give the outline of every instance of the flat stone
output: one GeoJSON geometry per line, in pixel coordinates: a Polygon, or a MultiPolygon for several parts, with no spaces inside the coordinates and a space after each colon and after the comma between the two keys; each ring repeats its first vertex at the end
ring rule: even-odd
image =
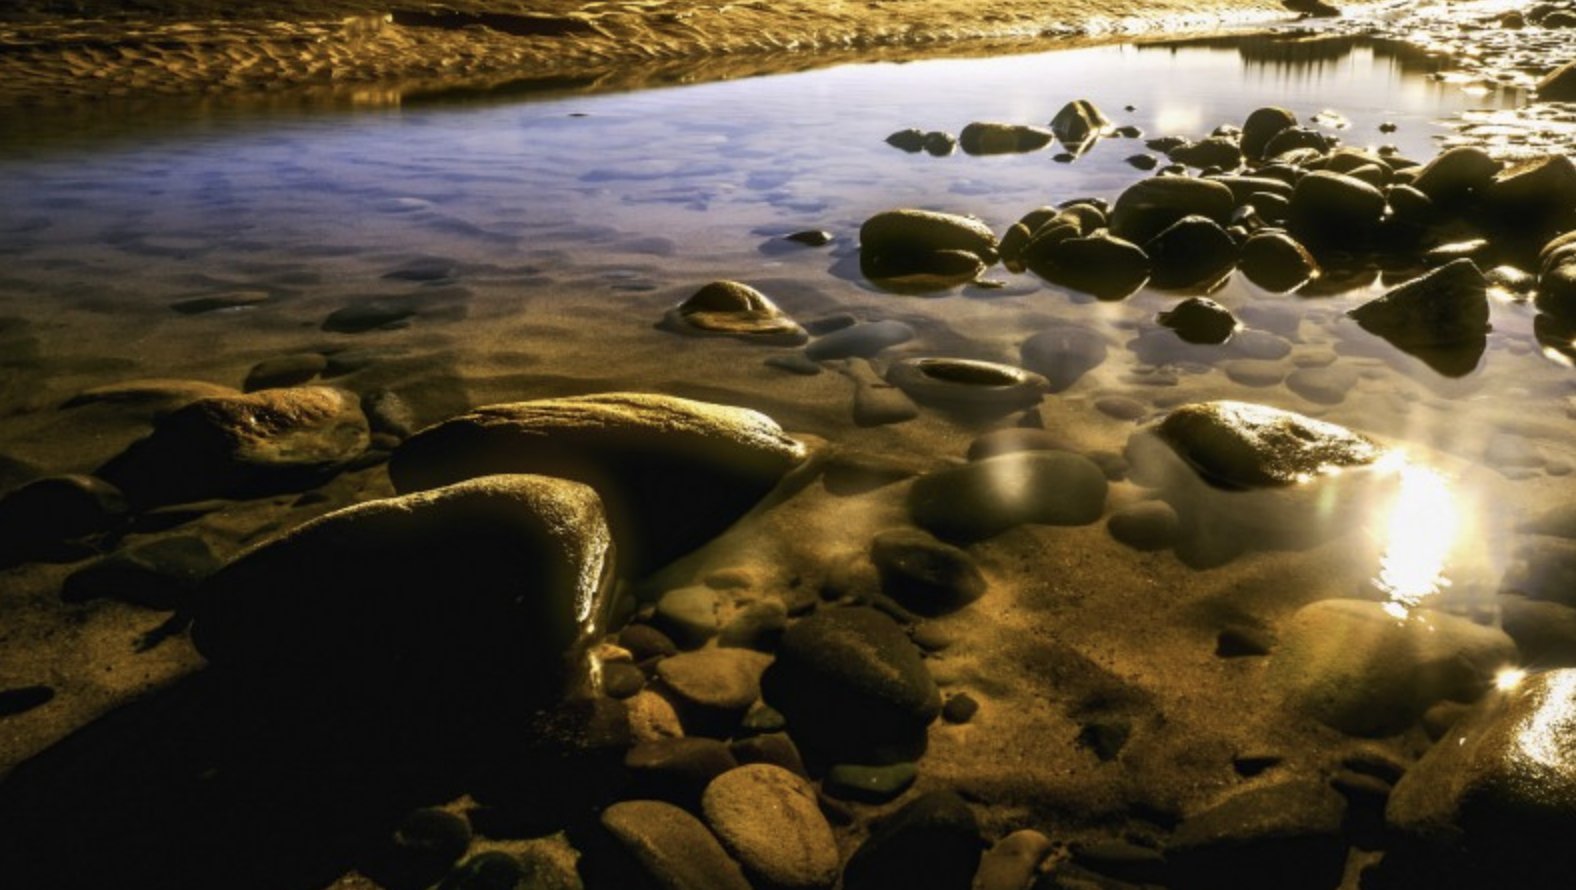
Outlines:
{"type": "Polygon", "coordinates": [[[975,254],[981,261],[990,262],[996,258],[997,239],[988,226],[973,217],[916,209],[900,209],[879,213],[866,220],[860,230],[860,251],[879,254],[925,253],[954,250],[975,254]]]}
{"type": "Polygon", "coordinates": [[[534,472],[587,482],[601,494],[618,543],[620,564],[633,568],[657,566],[716,536],[768,492],[786,472],[804,459],[807,451],[766,415],[752,410],[647,393],[607,393],[595,395],[502,404],[476,409],[419,432],[396,448],[387,468],[397,491],[415,491],[490,472],[534,472]]]}
{"type": "Polygon", "coordinates": [[[1334,469],[1370,464],[1381,456],[1382,450],[1370,440],[1339,426],[1268,406],[1232,401],[1218,401],[1184,405],[1172,411],[1160,425],[1159,434],[1181,457],[1209,480],[1230,487],[1287,486],[1334,469]]]}
{"type": "Polygon", "coordinates": [[[643,741],[628,749],[624,757],[624,766],[629,772],[633,786],[625,795],[629,797],[661,800],[692,809],[700,803],[704,791],[715,778],[736,768],[738,764],[726,743],[715,739],[699,737],[682,737],[643,741]]]}
{"type": "Polygon", "coordinates": [[[61,544],[115,529],[129,520],[130,505],[121,490],[100,478],[80,474],[40,477],[0,496],[0,566],[39,556],[48,556],[61,544]]]}
{"type": "Polygon", "coordinates": [[[1447,203],[1457,201],[1469,194],[1485,189],[1504,165],[1482,149],[1474,146],[1459,146],[1445,150],[1425,165],[1411,185],[1437,203],[1447,203]]]}
{"type": "Polygon", "coordinates": [[[270,292],[257,290],[237,290],[191,297],[179,300],[170,304],[171,310],[184,315],[193,315],[221,311],[246,309],[271,300],[270,292]]]}
{"type": "Polygon", "coordinates": [[[738,863],[730,858],[717,839],[699,819],[679,807],[660,801],[635,800],[615,803],[602,812],[601,823],[633,857],[647,878],[666,890],[750,890],[750,885],[738,863]]]}
{"type": "Polygon", "coordinates": [[[74,408],[87,405],[100,404],[122,406],[141,410],[151,420],[173,412],[200,399],[215,397],[233,397],[241,394],[233,388],[203,381],[160,378],[148,378],[123,381],[92,388],[79,392],[62,404],[62,408],[74,408]]]}
{"type": "Polygon", "coordinates": [[[739,610],[722,629],[718,636],[718,645],[722,647],[741,647],[764,651],[774,651],[787,626],[788,610],[786,605],[781,599],[771,597],[750,604],[739,610]]]}
{"type": "Polygon", "coordinates": [[[1281,630],[1279,646],[1272,656],[1268,678],[1293,710],[1350,734],[1369,736],[1389,735],[1413,725],[1433,703],[1443,699],[1470,700],[1482,692],[1498,670],[1516,661],[1515,643],[1502,632],[1450,614],[1421,609],[1398,615],[1381,603],[1355,600],[1323,600],[1301,608],[1281,630]]]}
{"type": "Polygon", "coordinates": [[[762,672],[772,663],[772,656],[744,648],[709,648],[670,656],[657,663],[657,675],[682,701],[694,706],[715,710],[741,713],[760,697],[762,672]]]}
{"type": "Polygon", "coordinates": [[[1099,467],[1083,456],[1065,452],[1022,452],[990,458],[934,472],[914,481],[907,503],[914,523],[947,541],[981,541],[1021,524],[1083,525],[1096,521],[1103,513],[1108,484],[1099,467]]]}
{"type": "Polygon", "coordinates": [[[1105,231],[1101,231],[1086,237],[1071,237],[1055,242],[1041,258],[1030,259],[1029,268],[1048,281],[1107,300],[1122,299],[1132,294],[1148,280],[1151,268],[1148,256],[1138,245],[1105,231]]]}
{"type": "Polygon", "coordinates": [[[658,600],[655,607],[654,622],[664,630],[670,638],[685,648],[697,648],[718,633],[719,625],[717,612],[719,604],[718,594],[714,590],[698,585],[666,591],[658,600]]]}
{"type": "Polygon", "coordinates": [[[1288,389],[1310,401],[1321,404],[1337,404],[1345,400],[1346,396],[1358,383],[1359,373],[1352,367],[1338,364],[1319,368],[1303,368],[1292,372],[1285,380],[1288,389]]]}
{"type": "Polygon", "coordinates": [[[925,728],[938,716],[941,705],[939,692],[919,653],[900,625],[882,613],[864,606],[821,610],[793,624],[784,635],[776,661],[762,679],[767,702],[788,717],[790,732],[800,745],[856,760],[909,750],[916,742],[923,744],[925,728]]]}
{"type": "Polygon", "coordinates": [[[725,846],[743,865],[747,872],[769,886],[781,888],[830,888],[837,880],[841,859],[832,829],[818,807],[814,788],[802,777],[772,764],[758,763],[735,768],[715,778],[706,789],[701,804],[707,822],[725,846]]]}
{"type": "Polygon", "coordinates": [[[916,401],[923,404],[968,410],[991,409],[1012,410],[1036,403],[1049,388],[1049,382],[1034,372],[995,362],[962,359],[925,357],[900,359],[889,366],[886,379],[916,401]]]}
{"type": "Polygon", "coordinates": [[[1297,124],[1297,117],[1287,109],[1275,106],[1269,106],[1256,109],[1248,115],[1242,127],[1241,149],[1248,158],[1259,159],[1264,158],[1264,150],[1273,137],[1297,124]]]}
{"type": "Polygon", "coordinates": [[[935,791],[916,797],[873,827],[864,843],[853,853],[844,869],[843,883],[844,890],[885,890],[902,887],[924,887],[930,890],[969,890],[980,860],[984,845],[974,813],[957,794],[946,791],[935,791]]]}
{"type": "Polygon", "coordinates": [[[1053,842],[1041,832],[1031,829],[1021,829],[1005,836],[992,845],[982,856],[972,890],[1024,890],[1034,878],[1039,866],[1053,850],[1053,842]]]}

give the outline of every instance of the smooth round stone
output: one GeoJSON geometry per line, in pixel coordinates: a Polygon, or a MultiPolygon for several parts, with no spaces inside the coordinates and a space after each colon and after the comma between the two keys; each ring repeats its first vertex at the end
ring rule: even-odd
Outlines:
{"type": "Polygon", "coordinates": [[[1441,215],[1437,206],[1429,196],[1409,185],[1399,184],[1390,186],[1385,192],[1387,200],[1392,210],[1394,221],[1408,226],[1421,227],[1431,225],[1439,221],[1441,215]]]}
{"type": "Polygon", "coordinates": [[[923,148],[925,139],[925,132],[916,128],[907,128],[894,132],[884,139],[887,144],[904,151],[911,153],[917,153],[923,148]]]}
{"type": "Polygon", "coordinates": [[[1237,321],[1227,309],[1211,299],[1200,297],[1194,297],[1183,301],[1170,310],[1160,313],[1156,320],[1163,326],[1174,330],[1180,338],[1189,343],[1210,345],[1223,343],[1231,338],[1238,325],[1237,321]]]}
{"type": "Polygon", "coordinates": [[[1283,131],[1297,125],[1297,118],[1293,113],[1282,107],[1268,106],[1256,109],[1248,115],[1242,127],[1241,144],[1242,151],[1248,158],[1259,159],[1264,158],[1264,152],[1271,139],[1283,131]]]}
{"type": "Polygon", "coordinates": [[[267,389],[294,386],[308,382],[328,368],[328,359],[320,353],[302,353],[269,359],[254,365],[248,373],[242,388],[247,392],[267,389]]]}
{"type": "Polygon", "coordinates": [[[1330,146],[1330,139],[1316,129],[1298,126],[1293,126],[1282,130],[1270,138],[1264,149],[1264,157],[1282,163],[1294,164],[1300,166],[1317,161],[1330,146]]]}
{"type": "Polygon", "coordinates": [[[1386,203],[1383,193],[1371,184],[1348,175],[1320,169],[1308,174],[1298,181],[1292,195],[1289,211],[1294,230],[1347,240],[1372,229],[1384,214],[1386,203]]]}
{"type": "Polygon", "coordinates": [[[1049,130],[1037,127],[994,122],[972,122],[964,127],[958,137],[958,144],[967,155],[988,155],[1031,152],[1039,150],[1050,144],[1055,135],[1049,130]]]}
{"type": "Polygon", "coordinates": [[[928,890],[969,890],[978,866],[984,845],[974,813],[957,794],[946,791],[935,791],[916,797],[872,828],[868,837],[849,859],[844,872],[843,890],[886,890],[904,887],[924,887],[928,890]]]}
{"type": "Polygon", "coordinates": [[[711,648],[673,655],[658,662],[656,671],[659,678],[686,703],[713,710],[742,712],[760,697],[761,674],[772,661],[770,655],[743,648],[711,648]]]}
{"type": "Polygon", "coordinates": [[[860,269],[865,276],[888,290],[903,293],[922,293],[944,289],[967,283],[976,282],[988,266],[974,252],[959,250],[939,250],[935,251],[892,252],[883,253],[860,252],[860,269]]]}
{"type": "Polygon", "coordinates": [[[880,577],[883,591],[906,607],[924,615],[944,614],[963,607],[983,596],[988,585],[971,556],[963,550],[941,542],[922,532],[912,529],[893,529],[878,533],[872,541],[870,557],[880,577]]]}
{"type": "Polygon", "coordinates": [[[946,358],[906,358],[895,362],[888,369],[887,380],[919,403],[966,408],[1015,408],[1038,402],[1049,387],[1049,382],[1037,374],[1004,364],[983,361],[946,358]]]}
{"type": "Polygon", "coordinates": [[[1576,251],[1568,251],[1551,260],[1539,276],[1536,303],[1538,309],[1562,320],[1576,322],[1576,251]]]}
{"type": "Polygon", "coordinates": [[[1489,312],[1486,281],[1476,265],[1469,259],[1459,259],[1391,288],[1382,295],[1347,312],[1365,329],[1403,348],[1446,347],[1481,343],[1489,328],[1489,312]]]}
{"type": "Polygon", "coordinates": [[[932,131],[925,133],[922,145],[924,151],[934,157],[945,157],[951,155],[958,145],[958,138],[949,133],[944,131],[932,131]]]}
{"type": "Polygon", "coordinates": [[[866,220],[860,230],[860,251],[875,254],[909,254],[956,250],[973,254],[982,261],[991,262],[996,258],[997,241],[993,232],[982,222],[972,217],[917,209],[899,209],[879,213],[866,220]]]}
{"type": "Polygon", "coordinates": [[[915,333],[912,327],[905,323],[893,320],[862,323],[839,329],[818,337],[805,348],[805,355],[816,362],[856,357],[870,358],[889,347],[901,344],[914,338],[915,333]]]}
{"type": "Polygon", "coordinates": [[[697,648],[718,633],[719,627],[717,612],[719,603],[718,594],[708,587],[698,585],[666,591],[657,601],[653,620],[678,644],[686,648],[697,648]]]}
{"type": "Polygon", "coordinates": [[[1238,253],[1237,245],[1221,225],[1206,217],[1191,215],[1174,222],[1142,247],[1151,260],[1150,285],[1161,288],[1206,287],[1224,278],[1236,264],[1238,253]]]}
{"type": "Polygon", "coordinates": [[[1055,114],[1050,122],[1050,129],[1065,147],[1075,151],[1082,149],[1091,139],[1112,128],[1112,122],[1089,100],[1079,99],[1068,102],[1055,114]]]}
{"type": "Polygon", "coordinates": [[[1247,488],[1290,485],[1335,469],[1370,464],[1379,458],[1383,451],[1368,439],[1339,426],[1280,409],[1245,402],[1215,401],[1181,406],[1171,412],[1159,426],[1158,433],[1185,460],[1201,474],[1223,486],[1247,488]]]}
{"type": "Polygon", "coordinates": [[[667,698],[649,689],[645,689],[624,701],[631,739],[638,742],[681,737],[685,734],[676,711],[667,698]]]}
{"type": "Polygon", "coordinates": [[[794,623],[784,635],[776,661],[762,679],[767,702],[787,716],[791,733],[799,744],[848,759],[863,760],[909,751],[917,742],[922,745],[925,729],[940,713],[940,694],[918,651],[901,626],[881,612],[863,606],[820,610],[794,623]]]}
{"type": "Polygon", "coordinates": [[[718,646],[723,647],[741,647],[764,651],[773,651],[787,625],[788,611],[786,604],[780,599],[771,597],[747,605],[731,618],[718,635],[718,646]]]}
{"type": "Polygon", "coordinates": [[[1107,416],[1120,420],[1132,421],[1144,417],[1151,410],[1143,402],[1123,396],[1104,396],[1095,401],[1096,409],[1107,416]]]}
{"type": "Polygon", "coordinates": [[[1482,149],[1474,146],[1459,146],[1445,150],[1428,163],[1410,185],[1437,203],[1455,201],[1487,187],[1504,165],[1482,149]]]}
{"type": "Polygon", "coordinates": [[[636,800],[617,803],[602,811],[601,824],[630,853],[649,879],[665,890],[750,890],[750,885],[738,863],[731,859],[716,838],[701,821],[679,807],[660,801],[636,800]]]}
{"type": "Polygon", "coordinates": [[[1241,165],[1243,158],[1243,152],[1235,141],[1225,137],[1214,136],[1180,146],[1168,153],[1168,157],[1173,161],[1197,168],[1216,168],[1224,170],[1234,169],[1241,165]]]}
{"type": "Polygon", "coordinates": [[[1065,452],[1025,452],[999,456],[933,472],[915,481],[907,501],[914,523],[943,539],[957,541],[981,541],[1021,524],[1084,525],[1095,521],[1103,514],[1108,482],[1098,466],[1083,456],[1065,452]]]}
{"type": "Polygon", "coordinates": [[[1047,381],[1049,392],[1064,392],[1091,370],[1102,364],[1109,353],[1104,335],[1092,329],[1074,325],[1059,325],[1033,335],[1021,345],[1020,354],[1023,367],[1044,377],[1047,381]]]}
{"type": "Polygon", "coordinates": [[[1320,272],[1318,263],[1300,242],[1283,232],[1260,232],[1249,237],[1242,247],[1239,267],[1244,275],[1256,285],[1273,292],[1291,291],[1318,276],[1320,272]]]}
{"type": "Polygon", "coordinates": [[[1037,274],[1051,282],[1107,300],[1123,299],[1138,290],[1149,277],[1151,267],[1149,257],[1138,245],[1108,232],[1101,231],[1086,237],[1073,237],[1059,241],[1049,248],[1042,261],[1030,261],[1030,268],[1037,274]]]}
{"type": "Polygon", "coordinates": [[[769,298],[754,288],[736,281],[720,280],[707,284],[665,315],[664,325],[670,329],[685,333],[722,335],[776,345],[800,345],[808,339],[808,334],[769,298]]]}
{"type": "Polygon", "coordinates": [[[1161,176],[1140,181],[1129,187],[1118,197],[1109,216],[1112,235],[1137,243],[1146,242],[1185,216],[1200,215],[1224,225],[1236,205],[1230,188],[1216,181],[1172,176],[1161,176]]]}
{"type": "Polygon", "coordinates": [[[625,753],[624,764],[635,786],[627,796],[664,800],[682,806],[693,808],[710,782],[738,765],[727,744],[716,739],[697,737],[659,739],[637,743],[625,753]]]}
{"type": "Polygon", "coordinates": [[[978,713],[979,705],[975,699],[966,693],[959,693],[947,698],[942,708],[942,719],[951,724],[960,724],[969,722],[978,713]]]}
{"type": "Polygon", "coordinates": [[[1181,532],[1180,521],[1175,509],[1164,501],[1152,500],[1129,505],[1114,512],[1108,521],[1108,529],[1113,538],[1137,550],[1150,551],[1165,549],[1177,541],[1181,532]]]}
{"type": "Polygon", "coordinates": [[[646,680],[644,672],[638,667],[632,664],[619,662],[605,663],[601,666],[602,690],[609,698],[626,699],[637,694],[644,688],[646,680]]]}
{"type": "Polygon", "coordinates": [[[1268,677],[1292,709],[1351,735],[1387,736],[1413,725],[1432,704],[1443,699],[1470,700],[1482,692],[1498,670],[1517,661],[1516,644],[1502,632],[1450,614],[1418,609],[1399,617],[1382,603],[1356,600],[1323,600],[1301,608],[1281,630],[1280,642],[1271,659],[1268,677]]]}
{"type": "Polygon", "coordinates": [[[429,807],[415,810],[406,816],[395,829],[393,840],[398,866],[404,874],[426,883],[439,876],[463,856],[469,847],[472,837],[470,826],[463,817],[441,809],[429,807]]]}
{"type": "Polygon", "coordinates": [[[784,240],[812,247],[824,246],[834,240],[834,236],[829,232],[822,230],[803,230],[784,236],[784,240]]]}
{"type": "Polygon", "coordinates": [[[885,803],[899,796],[911,787],[918,775],[917,766],[911,762],[900,762],[888,765],[837,764],[829,769],[823,781],[824,791],[835,798],[873,804],[885,803]]]}
{"type": "Polygon", "coordinates": [[[758,763],[739,767],[718,776],[706,787],[700,806],[711,829],[750,874],[776,888],[828,888],[836,882],[841,861],[833,831],[818,807],[814,788],[804,778],[772,764],[758,763]]]}

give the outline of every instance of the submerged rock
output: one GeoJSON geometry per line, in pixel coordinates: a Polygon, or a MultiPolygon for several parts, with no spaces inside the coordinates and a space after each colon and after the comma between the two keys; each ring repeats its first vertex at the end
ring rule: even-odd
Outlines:
{"type": "Polygon", "coordinates": [[[924,746],[925,729],[941,712],[940,694],[917,649],[897,623],[883,613],[864,607],[822,609],[792,625],[783,636],[777,659],[762,679],[767,702],[787,717],[789,730],[797,743],[835,758],[867,763],[906,759],[924,746]]]}
{"type": "Polygon", "coordinates": [[[1488,329],[1489,312],[1486,280],[1472,260],[1459,259],[1398,285],[1379,297],[1348,312],[1365,329],[1402,348],[1482,345],[1488,329]]]}
{"type": "Polygon", "coordinates": [[[805,348],[805,356],[816,361],[823,361],[857,357],[869,358],[889,347],[912,340],[915,335],[914,329],[906,323],[894,320],[859,323],[819,336],[805,348]]]}
{"type": "Polygon", "coordinates": [[[1233,401],[1216,401],[1185,405],[1172,411],[1159,425],[1158,434],[1185,461],[1208,480],[1231,489],[1292,485],[1335,470],[1371,464],[1384,453],[1373,441],[1340,426],[1269,406],[1233,401]]]}
{"type": "Polygon", "coordinates": [[[924,615],[944,614],[963,607],[985,595],[987,583],[972,557],[965,551],[937,540],[921,531],[913,529],[894,529],[878,533],[872,541],[870,557],[881,579],[882,591],[906,607],[924,615]]]}
{"type": "Polygon", "coordinates": [[[1079,99],[1069,102],[1060,109],[1050,122],[1051,131],[1069,151],[1078,153],[1086,149],[1092,141],[1109,130],[1114,125],[1091,101],[1079,99]]]}
{"type": "Polygon", "coordinates": [[[605,632],[611,603],[612,541],[595,491],[579,483],[539,476],[509,475],[478,478],[440,489],[355,505],[314,519],[246,553],[204,582],[194,602],[192,637],[199,651],[216,666],[261,677],[329,676],[350,679],[356,688],[390,690],[430,706],[485,678],[495,693],[520,698],[532,691],[551,695],[576,677],[575,660],[587,642],[605,632]]]}
{"type": "Polygon", "coordinates": [[[660,801],[634,800],[615,803],[601,814],[601,824],[622,845],[651,885],[670,890],[750,890],[750,885],[738,863],[729,857],[717,839],[699,819],[680,807],[660,801]]]}
{"type": "Polygon", "coordinates": [[[805,779],[781,767],[763,762],[735,768],[717,777],[707,787],[700,803],[707,821],[727,849],[734,854],[750,873],[769,886],[789,890],[832,887],[838,877],[840,857],[833,831],[818,807],[814,787],[805,779]]]}
{"type": "Polygon", "coordinates": [[[671,330],[684,333],[721,335],[777,345],[800,345],[808,339],[809,334],[764,294],[752,287],[735,281],[720,280],[705,286],[665,315],[664,326],[671,330]]]}
{"type": "Polygon", "coordinates": [[[1161,325],[1173,329],[1181,339],[1194,344],[1220,344],[1229,340],[1237,327],[1237,321],[1227,309],[1214,301],[1204,297],[1194,297],[1183,301],[1171,310],[1160,313],[1157,319],[1161,325]]]}
{"type": "Polygon", "coordinates": [[[1342,829],[1347,804],[1341,795],[1325,783],[1296,780],[1247,788],[1184,820],[1166,846],[1166,858],[1170,866],[1167,885],[1192,890],[1212,890],[1230,883],[1241,886],[1286,888],[1290,890],[1326,890],[1339,884],[1347,859],[1347,842],[1342,829]]]}
{"type": "Polygon", "coordinates": [[[1548,155],[1523,162],[1500,171],[1483,189],[1484,204],[1506,222],[1524,228],[1542,228],[1552,225],[1567,225],[1576,211],[1576,165],[1565,153],[1548,155]]]}
{"type": "Polygon", "coordinates": [[[476,409],[419,432],[397,448],[387,468],[397,490],[405,493],[492,473],[537,473],[587,482],[601,493],[626,566],[654,567],[712,538],[764,496],[787,471],[802,461],[807,452],[768,417],[752,410],[646,393],[607,393],[595,395],[503,404],[476,409]]]}
{"type": "Polygon", "coordinates": [[[1327,170],[1318,170],[1304,176],[1298,181],[1291,197],[1288,215],[1294,230],[1328,240],[1347,242],[1360,239],[1377,226],[1386,209],[1386,198],[1378,188],[1352,176],[1327,170]]]}
{"type": "Polygon", "coordinates": [[[1004,364],[974,360],[943,358],[906,358],[892,363],[885,378],[920,403],[965,410],[1013,410],[1038,402],[1050,384],[1040,375],[1004,364]]]}
{"type": "Polygon", "coordinates": [[[1038,151],[1051,143],[1054,134],[1049,130],[1030,126],[990,122],[974,122],[965,126],[958,136],[958,143],[964,152],[971,155],[988,155],[1038,151]]]}
{"type": "Polygon", "coordinates": [[[265,390],[245,395],[202,398],[158,420],[151,435],[133,444],[98,470],[99,475],[122,489],[135,506],[143,507],[220,497],[247,497],[311,487],[331,477],[366,449],[371,433],[356,396],[328,387],[296,387],[265,390]]]}
{"type": "Polygon", "coordinates": [[[1268,680],[1283,693],[1288,707],[1349,734],[1368,736],[1392,735],[1414,724],[1432,704],[1445,699],[1469,701],[1488,689],[1498,671],[1516,661],[1516,644],[1502,632],[1454,615],[1423,609],[1398,614],[1384,603],[1356,600],[1323,600],[1301,608],[1282,629],[1279,644],[1271,658],[1268,680]]]}
{"type": "Polygon", "coordinates": [[[915,481],[907,501],[914,523],[943,539],[955,541],[980,541],[1022,524],[1083,525],[1097,521],[1103,513],[1108,483],[1099,466],[1087,458],[1070,452],[1034,451],[1004,454],[933,472],[915,481]]]}

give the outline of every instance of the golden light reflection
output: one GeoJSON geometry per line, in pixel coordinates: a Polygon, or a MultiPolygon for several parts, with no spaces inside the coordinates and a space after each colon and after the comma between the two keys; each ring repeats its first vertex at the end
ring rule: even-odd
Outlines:
{"type": "Polygon", "coordinates": [[[1496,675],[1494,681],[1495,688],[1502,692],[1509,692],[1518,687],[1527,678],[1527,670],[1520,668],[1508,667],[1499,671],[1496,675]]]}
{"type": "Polygon", "coordinates": [[[1394,451],[1381,460],[1380,467],[1398,473],[1398,491],[1385,523],[1385,549],[1375,584],[1390,597],[1392,614],[1402,617],[1408,609],[1417,607],[1425,597],[1439,592],[1451,583],[1443,574],[1448,559],[1459,537],[1461,521],[1460,510],[1448,481],[1434,470],[1408,462],[1404,454],[1394,451]]]}
{"type": "Polygon", "coordinates": [[[1564,670],[1545,675],[1547,680],[1542,686],[1542,697],[1534,709],[1518,727],[1515,735],[1516,745],[1531,762],[1547,768],[1559,768],[1568,764],[1570,741],[1576,734],[1576,671],[1564,670]]]}

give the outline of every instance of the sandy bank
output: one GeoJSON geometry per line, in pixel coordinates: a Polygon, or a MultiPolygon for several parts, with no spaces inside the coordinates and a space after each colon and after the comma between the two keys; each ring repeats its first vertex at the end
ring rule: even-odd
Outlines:
{"type": "Polygon", "coordinates": [[[1277,0],[1071,0],[1067,2],[936,0],[825,2],[806,0],[720,4],[639,0],[634,2],[448,3],[449,12],[351,2],[305,4],[284,0],[252,4],[244,15],[202,0],[160,0],[123,4],[49,4],[25,0],[0,13],[0,105],[40,104],[156,94],[234,93],[309,88],[377,96],[379,87],[402,89],[518,81],[577,85],[609,79],[620,85],[744,76],[845,59],[899,58],[943,51],[1025,48],[1050,41],[1104,39],[1284,19],[1291,15],[1277,0]]]}

